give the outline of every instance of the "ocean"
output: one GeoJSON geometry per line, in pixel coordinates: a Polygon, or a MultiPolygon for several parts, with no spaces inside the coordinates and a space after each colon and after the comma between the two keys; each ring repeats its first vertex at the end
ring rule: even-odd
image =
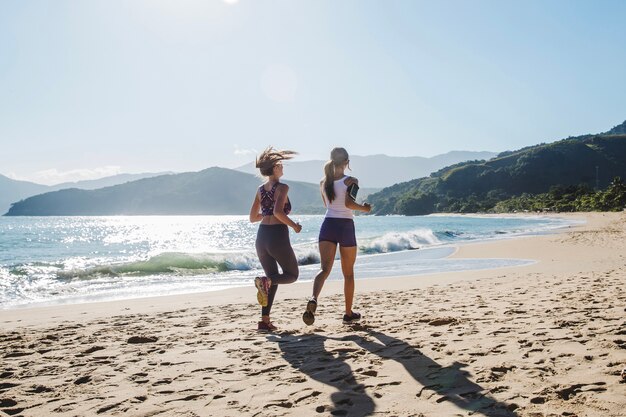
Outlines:
{"type": "MultiPolygon", "coordinates": [[[[78,303],[208,291],[253,285],[253,277],[263,274],[253,249],[258,225],[249,223],[247,216],[114,216],[110,217],[0,217],[0,309],[45,305],[78,303]]],[[[448,259],[458,245],[476,241],[511,238],[526,235],[539,234],[570,225],[575,221],[537,216],[522,217],[450,215],[410,216],[357,216],[355,220],[359,252],[355,269],[356,279],[504,267],[529,264],[534,260],[489,258],[487,253],[485,259],[448,259]]],[[[300,266],[300,282],[311,281],[319,267],[317,238],[323,215],[295,215],[303,227],[301,234],[289,233],[300,266]]],[[[339,264],[328,279],[341,279],[339,264]]]]}

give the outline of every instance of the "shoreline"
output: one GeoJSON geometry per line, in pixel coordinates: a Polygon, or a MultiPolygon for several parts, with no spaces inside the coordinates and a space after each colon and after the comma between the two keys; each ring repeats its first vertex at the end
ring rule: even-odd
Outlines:
{"type": "MultiPolygon", "coordinates": [[[[88,301],[45,301],[33,303],[15,305],[0,309],[0,323],[4,313],[9,314],[13,311],[43,310],[48,309],[56,313],[57,309],[69,308],[103,303],[128,304],[138,303],[142,305],[156,303],[161,299],[171,297],[175,298],[182,297],[200,298],[207,297],[211,299],[217,296],[219,299],[223,295],[228,299],[235,296],[237,302],[245,302],[244,298],[239,298],[234,294],[253,288],[253,284],[223,289],[190,292],[186,293],[140,296],[132,298],[95,299],[88,301]]],[[[438,250],[448,247],[453,248],[453,252],[439,259],[464,259],[460,256],[456,256],[461,247],[468,245],[479,245],[555,234],[572,227],[583,226],[584,224],[574,224],[559,226],[538,232],[470,241],[463,241],[424,248],[423,251],[438,250]]],[[[472,268],[453,271],[410,273],[395,275],[356,277],[357,287],[359,283],[371,280],[381,280],[423,277],[475,272],[507,268],[510,266],[498,266],[483,268],[472,268]]],[[[530,218],[545,217],[568,218],[575,221],[584,222],[577,213],[551,216],[524,213],[512,214],[503,215],[495,214],[458,214],[459,217],[480,217],[513,218],[517,217],[530,218]]],[[[504,256],[500,257],[486,256],[473,256],[464,258],[473,259],[514,260],[525,261],[532,263],[539,262],[535,259],[504,256]]],[[[399,251],[393,252],[370,254],[362,254],[358,259],[380,256],[395,256],[414,251],[399,251]]],[[[333,273],[325,285],[325,287],[334,287],[342,279],[330,279],[340,273],[340,268],[334,268],[333,273]]],[[[312,286],[312,279],[302,280],[302,274],[300,280],[293,285],[298,288],[305,286],[312,286]]],[[[342,289],[332,288],[333,294],[342,291],[342,289]]],[[[281,292],[293,286],[282,286],[281,292]]],[[[300,269],[306,269],[312,265],[302,265],[300,269]]],[[[517,268],[522,266],[514,265],[510,268],[517,268]]],[[[89,311],[89,307],[82,310],[89,311]]],[[[359,262],[357,258],[357,268],[359,262]]]]}
{"type": "MultiPolygon", "coordinates": [[[[0,323],[26,325],[40,320],[37,316],[41,314],[64,320],[75,315],[75,310],[85,317],[97,317],[110,311],[124,312],[144,309],[155,312],[159,310],[162,304],[178,304],[184,301],[185,305],[196,307],[204,305],[214,305],[240,303],[247,304],[254,301],[255,290],[253,285],[218,290],[122,299],[70,303],[18,306],[0,310],[0,323]],[[21,316],[16,320],[15,315],[21,316]]],[[[370,292],[386,289],[397,290],[441,284],[445,285],[458,281],[453,276],[471,274],[469,278],[459,278],[458,280],[472,280],[474,273],[514,268],[522,268],[526,266],[512,266],[447,272],[403,275],[356,279],[357,294],[359,290],[370,292]],[[385,286],[383,282],[389,280],[389,285],[385,286]]],[[[508,256],[484,256],[480,253],[471,253],[465,257],[465,247],[477,245],[479,248],[501,242],[517,241],[523,239],[532,239],[559,234],[572,228],[583,228],[590,222],[587,217],[584,224],[564,226],[552,229],[541,234],[525,235],[488,240],[456,243],[454,252],[444,259],[478,259],[482,258],[509,259],[523,259],[537,263],[541,261],[535,258],[520,258],[508,256]]],[[[281,286],[277,295],[277,303],[282,298],[297,298],[299,293],[302,299],[307,297],[312,285],[312,280],[281,286]]],[[[343,281],[328,280],[324,287],[324,293],[331,295],[341,294],[343,290],[343,281]]],[[[566,218],[579,217],[575,212],[573,215],[556,215],[552,217],[566,218]]],[[[498,215],[484,214],[483,217],[502,217],[498,215]]],[[[528,217],[527,213],[519,214],[519,217],[528,217]]],[[[375,256],[383,256],[387,254],[376,254],[375,256]]]]}
{"type": "Polygon", "coordinates": [[[617,417],[623,413],[625,386],[619,374],[626,366],[624,315],[626,308],[626,213],[586,213],[587,222],[552,234],[461,245],[452,258],[498,257],[536,259],[537,263],[516,267],[416,276],[357,280],[355,306],[365,316],[359,325],[342,325],[342,282],[326,282],[313,326],[306,326],[300,321],[311,282],[280,287],[271,317],[281,330],[273,334],[256,332],[259,311],[253,287],[216,292],[83,304],[0,311],[0,341],[5,349],[0,374],[1,411],[33,416],[70,415],[204,416],[379,415],[526,417],[573,416],[617,417]]]}

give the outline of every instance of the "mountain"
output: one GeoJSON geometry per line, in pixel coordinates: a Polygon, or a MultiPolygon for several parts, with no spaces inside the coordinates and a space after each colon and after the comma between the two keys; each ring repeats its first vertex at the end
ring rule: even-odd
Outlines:
{"type": "Polygon", "coordinates": [[[163,175],[173,174],[173,172],[161,172],[159,173],[149,173],[129,174],[125,173],[92,180],[83,180],[75,182],[70,182],[62,183],[51,186],[49,191],[53,191],[70,188],[76,188],[90,190],[111,186],[117,185],[132,181],[163,175]]]}
{"type": "MultiPolygon", "coordinates": [[[[430,158],[416,156],[410,157],[396,157],[384,155],[360,156],[356,155],[350,156],[350,167],[354,170],[350,174],[356,176],[364,187],[382,188],[397,183],[425,176],[446,166],[464,161],[490,159],[498,154],[490,152],[453,151],[430,158]]],[[[323,168],[326,161],[317,160],[303,161],[292,160],[286,163],[285,172],[285,179],[314,183],[319,183],[323,175],[323,168]]],[[[255,175],[258,171],[253,162],[235,169],[255,175]]]]}
{"type": "Polygon", "coordinates": [[[34,183],[25,181],[14,180],[0,174],[0,213],[5,213],[13,202],[21,200],[30,196],[49,191],[49,187],[44,185],[34,183]]]}
{"type": "Polygon", "coordinates": [[[614,177],[626,178],[626,135],[615,133],[624,130],[623,124],[603,134],[572,137],[552,143],[527,147],[517,151],[501,153],[498,157],[485,161],[475,161],[456,164],[433,173],[429,176],[394,185],[369,196],[368,200],[373,206],[374,214],[426,214],[434,212],[464,212],[490,209],[500,201],[520,195],[545,193],[554,187],[582,186],[592,189],[597,186],[601,189],[608,187],[614,177]]]}
{"type": "Polygon", "coordinates": [[[602,134],[605,135],[622,135],[626,134],[626,121],[623,122],[623,123],[614,127],[610,130],[602,134]]]}
{"type": "MultiPolygon", "coordinates": [[[[33,196],[14,204],[6,215],[11,216],[87,215],[187,215],[210,214],[248,214],[256,189],[262,183],[261,179],[252,175],[229,169],[214,167],[197,172],[163,175],[94,190],[67,189],[33,196]]],[[[318,185],[293,181],[287,181],[290,187],[289,196],[296,213],[321,213],[323,209],[320,198],[318,185]]]]}
{"type": "Polygon", "coordinates": [[[0,214],[8,211],[12,203],[22,200],[28,197],[47,192],[70,188],[89,189],[94,189],[116,185],[135,180],[166,174],[169,173],[143,173],[139,174],[120,174],[93,180],[86,180],[75,182],[68,182],[50,186],[24,181],[14,180],[0,174],[0,214]]]}

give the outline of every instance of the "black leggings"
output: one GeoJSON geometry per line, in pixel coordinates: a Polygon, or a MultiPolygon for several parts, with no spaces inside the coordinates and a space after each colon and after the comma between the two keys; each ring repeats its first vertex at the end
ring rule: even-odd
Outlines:
{"type": "Polygon", "coordinates": [[[255,246],[259,260],[266,275],[272,282],[268,295],[268,303],[266,307],[262,307],[262,315],[269,315],[277,289],[278,284],[289,284],[296,281],[299,274],[298,263],[290,243],[288,227],[284,224],[274,225],[265,225],[261,224],[259,227],[255,246]],[[279,273],[278,264],[281,268],[283,273],[279,273]]]}

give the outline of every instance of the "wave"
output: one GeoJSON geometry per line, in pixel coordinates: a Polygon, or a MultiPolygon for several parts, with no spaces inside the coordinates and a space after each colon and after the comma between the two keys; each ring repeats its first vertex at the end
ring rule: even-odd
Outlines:
{"type": "MultiPolygon", "coordinates": [[[[87,279],[109,276],[133,276],[166,275],[198,275],[234,271],[248,271],[262,268],[255,253],[251,252],[245,253],[194,253],[166,252],[153,256],[146,260],[103,264],[90,267],[65,270],[61,269],[56,272],[57,278],[62,280],[87,279]]],[[[299,265],[307,265],[319,263],[320,259],[317,248],[304,248],[295,248],[295,253],[299,265]]]]}
{"type": "Polygon", "coordinates": [[[388,233],[379,238],[375,238],[360,247],[361,252],[369,254],[395,252],[407,250],[414,250],[426,246],[436,245],[442,242],[439,239],[431,229],[419,229],[407,232],[394,232],[388,233]]]}
{"type": "Polygon", "coordinates": [[[246,271],[260,267],[257,258],[251,254],[198,254],[174,252],[165,252],[142,261],[106,264],[82,269],[63,270],[57,272],[57,277],[61,279],[91,278],[101,276],[140,276],[166,274],[187,275],[192,275],[232,271],[246,271]]]}
{"type": "Polygon", "coordinates": [[[452,239],[457,238],[463,235],[465,233],[457,231],[446,230],[444,231],[434,233],[437,237],[445,239],[452,239]]]}
{"type": "MultiPolygon", "coordinates": [[[[136,277],[156,275],[166,275],[189,276],[240,271],[262,270],[256,254],[252,251],[248,252],[206,253],[165,252],[143,260],[120,262],[105,262],[99,265],[67,269],[62,263],[46,264],[48,271],[56,275],[57,280],[85,280],[106,277],[116,277],[123,276],[136,277]]],[[[402,233],[388,233],[382,236],[368,241],[363,239],[366,243],[359,247],[360,252],[366,254],[384,253],[418,249],[425,246],[435,245],[442,242],[430,229],[420,229],[402,233]]],[[[320,256],[316,243],[293,247],[299,266],[320,264],[320,256]]],[[[13,275],[25,274],[30,275],[33,264],[28,264],[10,270],[13,275]]],[[[447,236],[442,236],[443,241],[447,236]]]]}
{"type": "Polygon", "coordinates": [[[293,248],[299,265],[301,266],[315,264],[320,263],[321,261],[318,248],[317,246],[308,248],[307,247],[297,248],[293,248]]]}

